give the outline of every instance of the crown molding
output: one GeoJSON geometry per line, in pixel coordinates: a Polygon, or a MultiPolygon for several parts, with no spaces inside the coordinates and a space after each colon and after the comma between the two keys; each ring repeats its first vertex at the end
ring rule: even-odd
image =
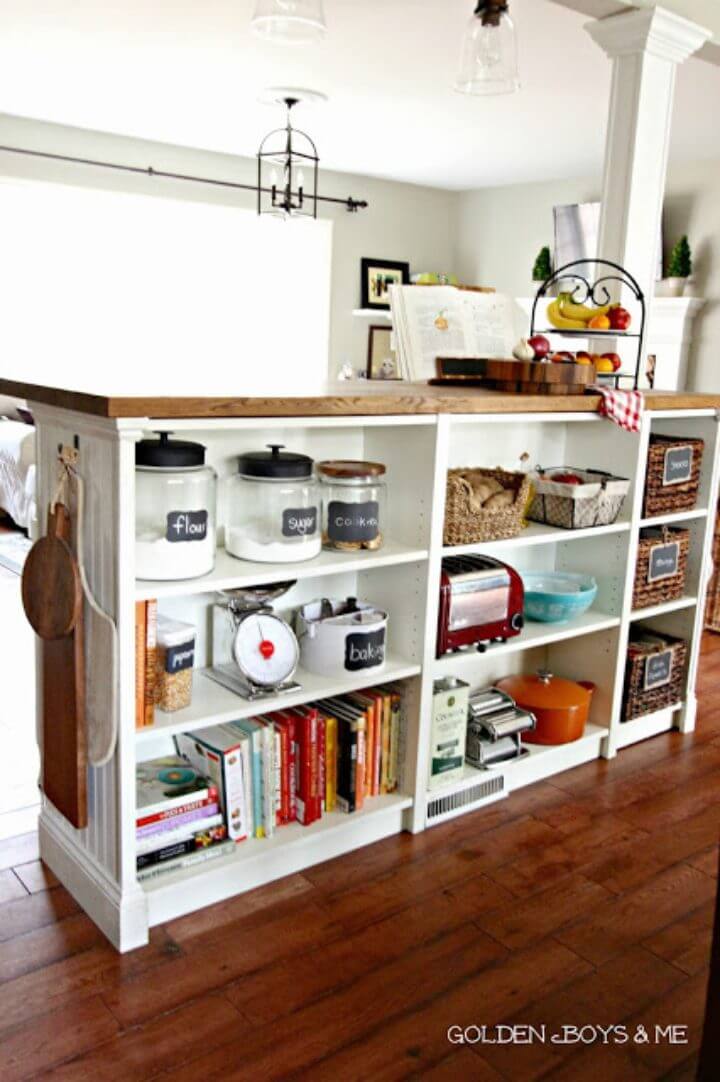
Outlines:
{"type": "Polygon", "coordinates": [[[586,29],[595,42],[612,58],[643,53],[676,63],[682,63],[713,38],[711,31],[661,7],[629,10],[586,24],[586,29]]]}

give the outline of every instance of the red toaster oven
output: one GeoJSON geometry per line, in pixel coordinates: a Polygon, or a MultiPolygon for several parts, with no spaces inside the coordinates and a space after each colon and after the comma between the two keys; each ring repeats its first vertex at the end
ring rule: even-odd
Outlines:
{"type": "Polygon", "coordinates": [[[486,555],[448,556],[442,562],[438,629],[437,656],[473,645],[482,652],[489,643],[498,640],[504,641],[520,633],[523,627],[524,588],[521,577],[515,569],[486,555]]]}

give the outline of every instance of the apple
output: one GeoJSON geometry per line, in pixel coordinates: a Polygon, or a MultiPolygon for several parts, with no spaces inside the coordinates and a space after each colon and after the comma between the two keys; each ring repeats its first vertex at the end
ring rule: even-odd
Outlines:
{"type": "Polygon", "coordinates": [[[596,369],[599,374],[612,374],[615,370],[614,365],[610,358],[604,357],[600,357],[596,364],[596,369]]]}
{"type": "Polygon", "coordinates": [[[582,478],[575,474],[566,472],[562,472],[551,475],[550,479],[554,482],[569,484],[582,484],[583,482],[582,478]]]}
{"type": "Polygon", "coordinates": [[[618,371],[622,366],[622,360],[618,353],[613,352],[609,352],[602,354],[602,359],[606,359],[612,362],[613,367],[613,371],[618,371]]]}
{"type": "Polygon", "coordinates": [[[571,352],[563,351],[552,353],[550,360],[554,363],[571,363],[575,360],[574,356],[571,352]]]}
{"type": "Polygon", "coordinates": [[[609,325],[611,329],[616,330],[625,331],[630,327],[632,316],[622,305],[617,304],[611,306],[608,312],[609,325]]]}
{"type": "Polygon", "coordinates": [[[548,355],[551,348],[549,340],[544,335],[534,335],[528,339],[528,343],[533,350],[536,360],[544,360],[548,355]]]}
{"type": "Polygon", "coordinates": [[[595,357],[587,351],[581,350],[576,353],[575,358],[576,363],[585,364],[590,364],[594,363],[595,357]]]}

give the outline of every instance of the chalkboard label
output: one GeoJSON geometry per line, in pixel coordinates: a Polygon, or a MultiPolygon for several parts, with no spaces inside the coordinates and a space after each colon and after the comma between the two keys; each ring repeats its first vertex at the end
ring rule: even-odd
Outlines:
{"type": "Polygon", "coordinates": [[[349,634],[346,639],[345,660],[345,668],[349,671],[357,671],[379,666],[384,662],[385,654],[385,627],[371,632],[349,634]]]}
{"type": "Polygon", "coordinates": [[[665,453],[664,462],[663,485],[670,485],[679,484],[689,481],[692,475],[693,459],[693,445],[686,445],[670,448],[665,453]]]}
{"type": "Polygon", "coordinates": [[[169,674],[173,674],[192,667],[194,662],[194,641],[166,648],[164,670],[169,674]]]}
{"type": "Polygon", "coordinates": [[[650,550],[648,570],[648,582],[652,583],[675,576],[678,572],[680,545],[678,541],[654,546],[650,550]]]}
{"type": "Polygon", "coordinates": [[[208,530],[208,513],[205,509],[198,511],[171,511],[167,515],[166,539],[171,542],[179,542],[202,541],[206,539],[208,530]]]}
{"type": "Polygon", "coordinates": [[[304,508],[288,508],[283,511],[282,520],[282,533],[284,537],[309,537],[315,534],[317,529],[317,507],[308,507],[304,508]]]}
{"type": "Polygon", "coordinates": [[[669,650],[650,655],[646,660],[645,671],[644,690],[649,690],[667,685],[671,681],[673,661],[673,650],[669,650]]]}
{"type": "Polygon", "coordinates": [[[329,503],[328,512],[328,536],[331,541],[344,542],[368,542],[376,539],[379,532],[379,501],[369,501],[361,503],[352,503],[334,500],[329,503]]]}

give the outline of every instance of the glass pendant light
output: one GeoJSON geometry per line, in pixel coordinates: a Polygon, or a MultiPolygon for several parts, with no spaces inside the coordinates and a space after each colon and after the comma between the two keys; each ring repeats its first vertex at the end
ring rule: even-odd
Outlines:
{"type": "Polygon", "coordinates": [[[253,33],[268,40],[298,44],[315,42],[323,38],[327,29],[324,16],[322,0],[257,0],[251,24],[253,33]]]}
{"type": "Polygon", "coordinates": [[[508,0],[477,0],[476,8],[468,24],[463,45],[460,72],[454,88],[458,91],[472,95],[483,95],[511,93],[519,89],[516,34],[514,25],[508,13],[508,0]]]}

